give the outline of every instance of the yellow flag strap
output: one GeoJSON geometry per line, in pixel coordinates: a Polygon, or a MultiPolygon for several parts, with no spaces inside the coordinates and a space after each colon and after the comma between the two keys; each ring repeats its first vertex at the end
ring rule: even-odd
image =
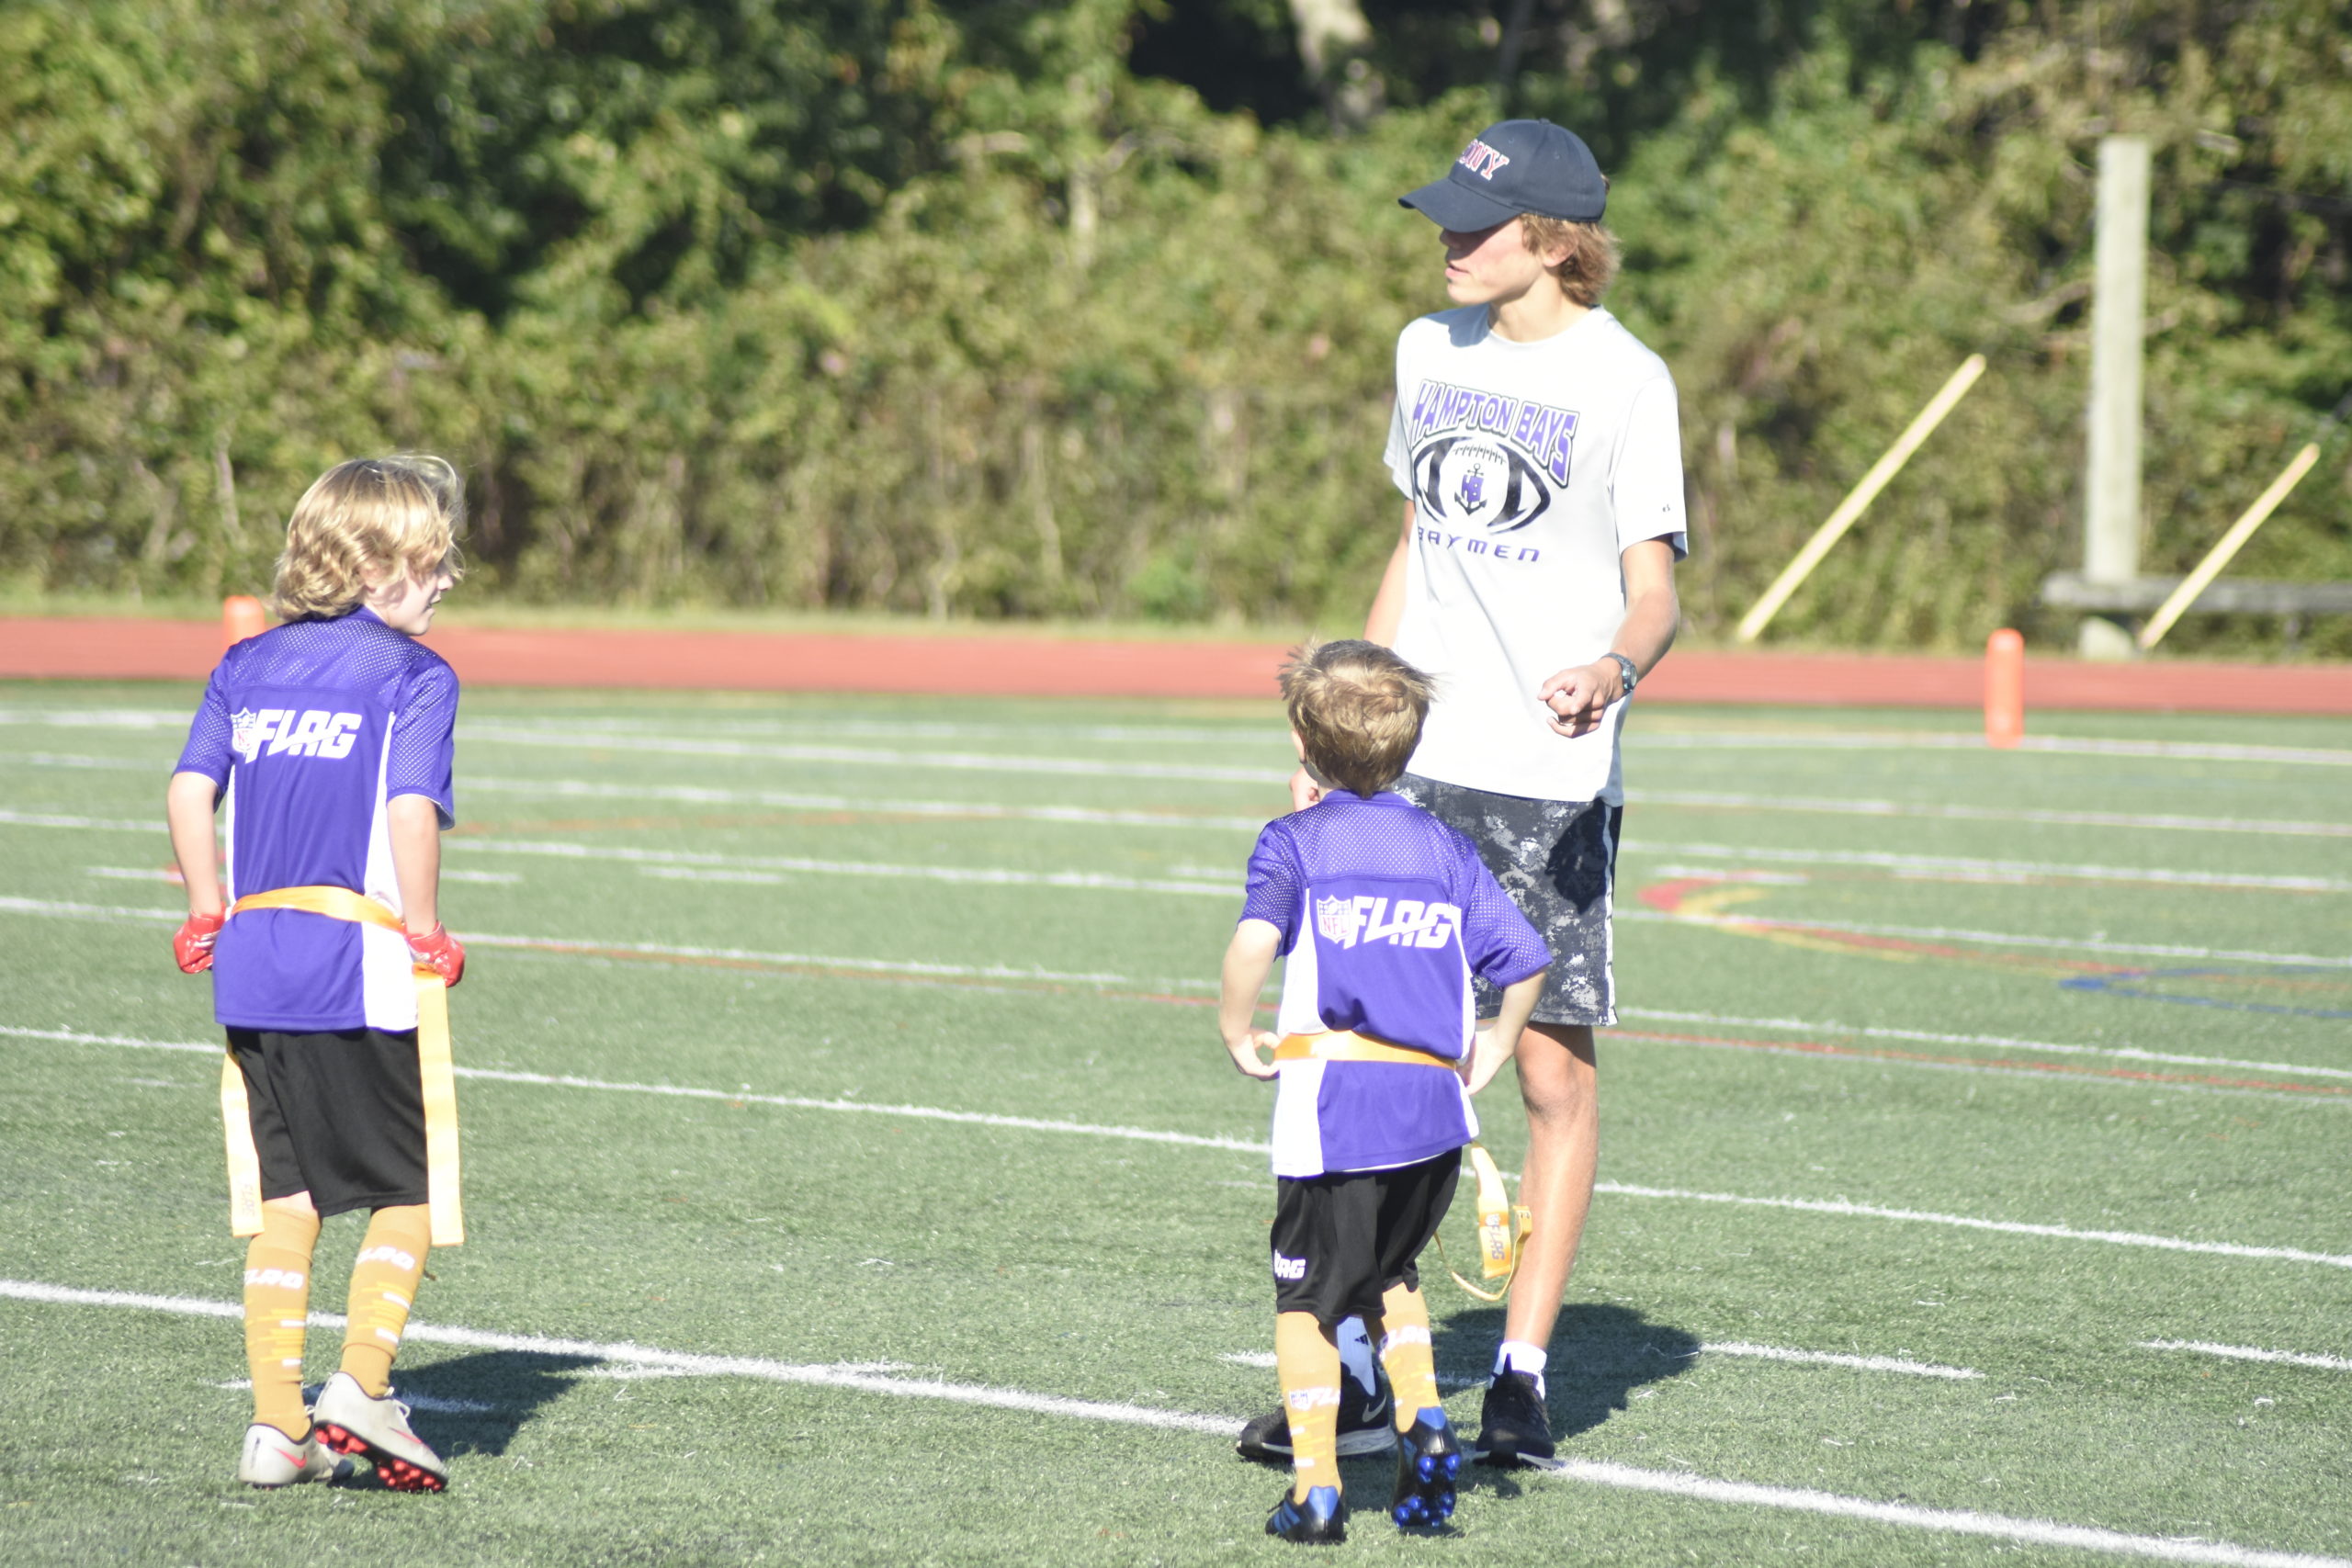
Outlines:
{"type": "Polygon", "coordinates": [[[1442,1235],[1433,1235],[1441,1258],[1456,1284],[1475,1298],[1492,1303],[1506,1299],[1532,1229],[1532,1213],[1526,1206],[1512,1204],[1502,1175],[1489,1153],[1475,1141],[1465,1149],[1477,1183],[1478,1232],[1483,1278],[1503,1281],[1492,1292],[1473,1284],[1453,1268],[1446,1257],[1442,1235]]]}
{"type": "Polygon", "coordinates": [[[1457,1065],[1426,1052],[1396,1046],[1351,1032],[1330,1032],[1317,1034],[1299,1034],[1284,1037],[1272,1054],[1273,1062],[1320,1060],[1385,1063],[1441,1067],[1452,1073],[1457,1065]]]}
{"type": "Polygon", "coordinates": [[[258,1156],[252,1134],[250,1105],[246,1083],[233,1052],[224,1053],[220,1090],[226,1145],[232,1235],[242,1238],[259,1235],[263,1228],[261,1177],[258,1156]]]}
{"type": "MultiPolygon", "coordinates": [[[[464,1239],[460,1181],[459,1138],[445,982],[431,966],[414,965],[419,1063],[424,1112],[431,1241],[436,1247],[460,1245],[464,1239]]],[[[232,1235],[248,1237],[261,1231],[261,1183],[258,1156],[252,1138],[250,1105],[243,1075],[232,1054],[224,1064],[221,1096],[230,1178],[232,1235]]],[[[404,932],[402,921],[385,905],[353,890],[337,886],[296,886],[247,895],[235,900],[231,916],[256,909],[293,909],[404,932]]]]}

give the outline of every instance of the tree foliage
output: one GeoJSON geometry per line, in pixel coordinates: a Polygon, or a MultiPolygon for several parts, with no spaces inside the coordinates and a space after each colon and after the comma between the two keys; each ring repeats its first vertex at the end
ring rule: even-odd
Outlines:
{"type": "MultiPolygon", "coordinates": [[[[0,7],[0,572],[30,588],[213,592],[256,584],[294,495],[339,457],[401,446],[446,451],[469,473],[478,581],[523,599],[888,607],[947,614],[1351,621],[1393,540],[1397,502],[1380,466],[1395,332],[1442,300],[1428,225],[1393,205],[1505,102],[1578,127],[1601,154],[1630,264],[1611,305],[1669,360],[1680,384],[1695,537],[1685,602],[1702,632],[1725,627],[1954,365],[1982,349],[1994,370],[1782,616],[1787,634],[1851,646],[1967,646],[2004,622],[2062,635],[2033,605],[2041,577],[2077,560],[2094,150],[2105,132],[2147,134],[2158,151],[2149,338],[2148,570],[2184,570],[2343,395],[2352,350],[2352,5],[2344,0],[1768,1],[1742,7],[1676,0],[1363,1],[1385,113],[1343,134],[1305,71],[1281,0],[17,0],[0,7]]],[[[2287,578],[2352,576],[2343,440],[2235,569],[2287,578]]],[[[2186,646],[2275,647],[2271,621],[2200,617],[2174,634],[2186,646]]],[[[2312,646],[2352,654],[2352,627],[2312,627],[2312,646]]]]}

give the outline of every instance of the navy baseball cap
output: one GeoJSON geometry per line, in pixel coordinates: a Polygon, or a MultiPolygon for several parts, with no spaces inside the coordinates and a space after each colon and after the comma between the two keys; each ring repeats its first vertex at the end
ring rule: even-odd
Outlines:
{"type": "Polygon", "coordinates": [[[1599,221],[1605,209],[1606,183],[1589,149],[1577,135],[1548,120],[1512,119],[1491,125],[1468,145],[1446,176],[1398,198],[1400,205],[1418,210],[1446,230],[1466,233],[1490,228],[1518,215],[1529,213],[1576,221],[1599,221]]]}

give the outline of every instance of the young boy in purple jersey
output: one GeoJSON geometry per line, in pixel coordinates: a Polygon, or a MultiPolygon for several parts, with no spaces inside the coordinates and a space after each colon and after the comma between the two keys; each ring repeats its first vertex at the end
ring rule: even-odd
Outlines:
{"type": "Polygon", "coordinates": [[[1464,838],[1391,791],[1419,739],[1431,694],[1429,680],[1385,647],[1347,640],[1306,650],[1283,671],[1283,685],[1300,760],[1324,791],[1318,803],[1267,825],[1250,857],[1244,912],[1224,962],[1219,1026],[1236,1066],[1249,1077],[1280,1079],[1272,1141],[1279,1199],[1272,1238],[1277,1314],[1276,1357],[1290,1438],[1295,1484],[1268,1518],[1267,1532],[1301,1543],[1342,1540],[1347,1511],[1336,1460],[1341,1374],[1338,1325],[1359,1315],[1377,1344],[1394,1392],[1399,1457],[1390,1515],[1399,1526],[1436,1526],[1452,1515],[1462,1451],[1438,1397],[1428,1315],[1415,1264],[1452,1202],[1463,1148],[1477,1133],[1469,1099],[1514,1052],[1552,955],[1464,838]],[[1287,957],[1275,1033],[1255,1029],[1257,998],[1277,956],[1287,957]],[[1501,989],[1501,1010],[1488,1032],[1476,1032],[1472,976],[1501,989]]]}
{"type": "Polygon", "coordinates": [[[462,484],[440,458],[396,457],[345,462],[316,480],[293,511],[273,593],[283,625],[231,647],[211,676],[167,792],[167,818],[191,913],[174,941],[181,969],[213,973],[215,1010],[241,1077],[250,1126],[228,1126],[232,1156],[249,1145],[259,1171],[260,1227],[247,1252],[243,1317],[255,1405],[236,1472],[248,1484],[271,1488],[335,1474],[336,1451],[365,1455],[394,1490],[441,1490],[447,1472],[390,1394],[390,1371],[431,1243],[414,969],[424,964],[456,985],[465,953],[436,919],[440,831],[453,823],[453,728],[459,686],[447,663],[417,642],[459,571],[462,484]],[[353,1272],[341,1365],[310,1411],[302,1404],[302,1352],[311,1257],[322,1217],[358,1209],[373,1211],[353,1272]],[[216,860],[215,807],[223,817],[228,860],[216,860]]]}

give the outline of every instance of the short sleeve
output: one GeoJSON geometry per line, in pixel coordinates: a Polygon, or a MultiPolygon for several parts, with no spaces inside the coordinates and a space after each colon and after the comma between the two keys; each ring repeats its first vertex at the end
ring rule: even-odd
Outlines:
{"type": "Polygon", "coordinates": [[[1688,556],[1685,490],[1676,390],[1670,377],[1660,375],[1645,383],[1634,394],[1611,479],[1619,551],[1651,539],[1667,538],[1678,560],[1688,556]]]}
{"type": "Polygon", "coordinates": [[[411,672],[403,685],[393,718],[384,786],[386,800],[403,795],[424,795],[435,803],[443,829],[455,825],[453,789],[454,726],[459,693],[457,676],[445,661],[434,658],[420,662],[411,672]]]}
{"type": "Polygon", "coordinates": [[[227,695],[224,661],[211,674],[190,728],[188,739],[174,772],[203,774],[211,778],[217,788],[226,785],[233,759],[233,724],[227,695]]]}
{"type": "Polygon", "coordinates": [[[1244,906],[1240,919],[1261,919],[1275,927],[1282,935],[1281,952],[1288,953],[1295,941],[1304,897],[1304,880],[1293,845],[1278,821],[1262,829],[1248,863],[1244,906]]]}
{"type": "Polygon", "coordinates": [[[1509,986],[1549,967],[1553,955],[1539,933],[1467,844],[1463,845],[1464,891],[1462,932],[1465,959],[1474,974],[1498,987],[1509,986]]]}
{"type": "Polygon", "coordinates": [[[1414,494],[1410,453],[1406,423],[1404,398],[1400,386],[1396,396],[1389,433],[1384,454],[1384,459],[1398,490],[1410,500],[1414,494]]]}

